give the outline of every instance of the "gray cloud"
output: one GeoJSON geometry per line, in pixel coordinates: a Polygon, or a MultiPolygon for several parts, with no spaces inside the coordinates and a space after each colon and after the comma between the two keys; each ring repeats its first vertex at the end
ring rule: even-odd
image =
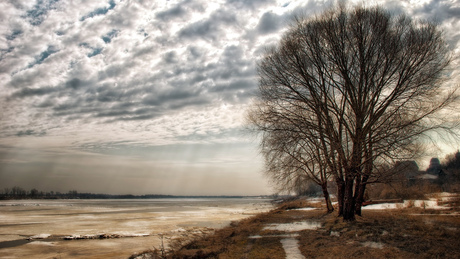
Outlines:
{"type": "Polygon", "coordinates": [[[452,1],[440,0],[431,0],[430,2],[425,4],[421,7],[415,9],[415,13],[420,13],[425,14],[424,17],[431,19],[437,20],[441,22],[448,19],[460,17],[460,6],[452,5],[452,1]]]}
{"type": "Polygon", "coordinates": [[[178,61],[178,56],[176,52],[177,51],[170,51],[166,53],[163,56],[163,60],[165,63],[169,63],[169,64],[173,63],[177,63],[178,61]]]}
{"type": "Polygon", "coordinates": [[[281,24],[281,17],[271,12],[267,12],[262,15],[262,16],[257,27],[257,31],[262,34],[266,34],[270,33],[275,32],[280,28],[281,24]]]}
{"type": "MultiPolygon", "coordinates": [[[[134,118],[139,120],[166,115],[170,111],[203,105],[218,105],[222,101],[234,104],[244,103],[256,91],[257,85],[254,53],[258,54],[270,39],[258,44],[258,37],[276,33],[286,26],[287,17],[291,13],[277,14],[271,9],[266,9],[256,16],[250,13],[273,5],[273,1],[228,0],[227,4],[190,23],[185,22],[192,12],[206,13],[206,5],[197,1],[187,0],[152,13],[156,22],[152,24],[143,22],[142,9],[133,7],[128,3],[120,2],[120,8],[115,8],[117,4],[113,0],[67,23],[82,25],[83,30],[76,31],[69,25],[57,42],[44,38],[40,44],[47,46],[45,50],[38,51],[31,46],[23,47],[21,57],[34,51],[32,62],[23,70],[11,75],[6,84],[17,89],[9,94],[9,99],[38,98],[31,102],[33,106],[61,117],[78,118],[82,116],[95,119],[109,117],[114,121],[134,118]],[[69,68],[55,78],[47,82],[38,78],[43,72],[66,66],[69,68]],[[117,28],[112,18],[125,10],[129,10],[128,22],[123,25],[123,31],[117,28]],[[226,44],[229,31],[241,34],[241,43],[226,44]],[[170,28],[176,26],[175,34],[161,35],[157,28],[170,28]],[[247,27],[244,18],[255,17],[259,20],[254,27],[247,27]],[[97,16],[107,16],[105,20],[89,19],[97,16]],[[199,40],[206,41],[204,46],[199,40]],[[251,38],[244,38],[251,33],[251,38]]],[[[11,29],[4,35],[11,44],[9,52],[2,51],[3,59],[9,60],[11,54],[19,56],[16,50],[24,40],[32,31],[11,29]]],[[[415,11],[428,13],[441,6],[437,13],[448,13],[453,17],[458,10],[442,1],[433,1],[415,11]]],[[[39,17],[65,9],[65,4],[61,3],[61,9],[54,11],[57,1],[39,2],[32,13],[39,17]],[[45,7],[46,11],[41,12],[39,6],[45,7]]],[[[310,1],[300,7],[310,14],[322,7],[318,1],[310,1]]],[[[286,8],[290,6],[287,2],[280,8],[286,8]]]]}
{"type": "Polygon", "coordinates": [[[276,1],[272,0],[226,0],[227,4],[230,4],[235,6],[238,8],[250,8],[252,9],[259,8],[266,5],[272,4],[276,1]]]}
{"type": "Polygon", "coordinates": [[[211,40],[217,40],[224,32],[225,27],[229,26],[233,26],[237,25],[236,15],[221,9],[220,9],[213,13],[212,13],[210,17],[191,24],[185,27],[179,31],[179,38],[186,39],[195,39],[199,38],[211,40]]]}
{"type": "MultiPolygon", "coordinates": [[[[67,141],[64,145],[73,147],[91,142],[103,149],[112,147],[101,144],[121,139],[152,146],[167,145],[174,143],[195,143],[208,142],[225,143],[239,141],[233,132],[241,127],[242,111],[257,89],[256,62],[267,45],[276,44],[292,13],[316,14],[335,1],[299,0],[288,1],[278,4],[273,0],[229,0],[222,4],[202,0],[166,1],[130,1],[106,0],[102,2],[87,1],[85,5],[72,1],[40,0],[33,3],[14,1],[2,2],[0,36],[0,104],[2,108],[0,130],[0,146],[17,138],[29,138],[34,141],[67,141]]],[[[448,1],[432,0],[426,4],[404,7],[399,1],[382,2],[382,6],[405,11],[419,18],[437,18],[446,29],[447,39],[455,49],[460,38],[456,30],[460,9],[448,1]]]]}
{"type": "Polygon", "coordinates": [[[177,19],[181,19],[182,20],[186,19],[190,17],[191,12],[196,12],[203,13],[205,10],[206,3],[204,2],[189,0],[185,0],[183,1],[178,3],[172,7],[170,8],[156,13],[155,16],[156,19],[161,21],[166,22],[177,19]]]}
{"type": "Polygon", "coordinates": [[[53,92],[57,92],[55,91],[59,90],[53,87],[43,87],[41,88],[23,88],[20,90],[13,93],[11,97],[16,98],[21,98],[33,96],[40,96],[49,94],[53,92]]]}
{"type": "Polygon", "coordinates": [[[255,90],[257,85],[253,80],[241,79],[243,80],[234,81],[227,83],[223,83],[218,85],[211,89],[211,91],[218,92],[226,91],[227,92],[238,92],[235,90],[255,90]]]}
{"type": "Polygon", "coordinates": [[[46,132],[45,131],[37,132],[34,130],[28,129],[30,130],[25,130],[17,132],[16,135],[16,136],[20,137],[27,136],[42,136],[46,135],[46,132]]]}
{"type": "Polygon", "coordinates": [[[177,5],[167,10],[163,11],[157,13],[155,17],[160,20],[168,21],[168,20],[176,18],[176,17],[180,17],[184,16],[187,12],[185,8],[180,4],[177,5]]]}
{"type": "Polygon", "coordinates": [[[69,88],[76,90],[86,85],[86,82],[83,81],[78,78],[73,78],[65,83],[65,85],[68,89],[69,88]]]}

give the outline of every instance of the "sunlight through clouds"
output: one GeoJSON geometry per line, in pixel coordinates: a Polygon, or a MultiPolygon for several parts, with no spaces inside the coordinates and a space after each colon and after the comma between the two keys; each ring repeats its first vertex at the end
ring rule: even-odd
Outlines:
{"type": "MultiPolygon", "coordinates": [[[[24,0],[0,2],[0,121],[0,188],[18,185],[28,188],[36,188],[33,182],[24,179],[39,179],[43,189],[85,189],[85,183],[99,179],[111,179],[111,192],[118,192],[114,186],[123,186],[123,191],[149,193],[149,186],[123,183],[130,175],[140,174],[148,183],[164,174],[171,175],[160,180],[165,185],[183,181],[173,177],[204,178],[209,177],[218,188],[209,188],[229,194],[267,194],[272,191],[261,175],[262,158],[258,155],[256,138],[244,132],[244,111],[257,90],[257,62],[265,47],[276,44],[287,27],[293,13],[317,14],[332,4],[333,0],[277,0],[227,0],[127,1],[115,0],[93,1],[24,0]],[[60,174],[65,175],[60,183],[55,176],[60,174]],[[219,178],[219,172],[225,172],[225,177],[219,178]],[[237,175],[232,181],[231,173],[237,175]]],[[[446,31],[446,39],[454,52],[458,57],[460,7],[456,1],[435,0],[415,1],[379,1],[371,2],[396,11],[401,10],[418,19],[437,19],[446,31]]],[[[199,194],[204,192],[202,186],[193,183],[183,194],[199,194]]],[[[171,194],[177,189],[165,190],[165,194],[171,194]]],[[[452,76],[459,77],[456,69],[452,76]]]]}

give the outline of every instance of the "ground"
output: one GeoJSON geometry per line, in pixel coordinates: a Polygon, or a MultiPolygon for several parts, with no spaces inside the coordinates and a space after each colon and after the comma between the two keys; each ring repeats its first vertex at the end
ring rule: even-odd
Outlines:
{"type": "MultiPolygon", "coordinates": [[[[323,204],[306,200],[299,200],[284,204],[274,210],[234,223],[227,227],[216,231],[211,235],[186,242],[182,239],[181,246],[172,244],[173,250],[166,254],[165,258],[460,258],[460,218],[459,199],[457,195],[456,200],[441,204],[444,209],[434,209],[412,206],[385,210],[373,209],[364,210],[362,218],[358,216],[355,222],[345,222],[335,213],[326,214],[323,204]]],[[[159,253],[154,257],[154,253],[145,253],[143,258],[160,258],[159,253]]]]}

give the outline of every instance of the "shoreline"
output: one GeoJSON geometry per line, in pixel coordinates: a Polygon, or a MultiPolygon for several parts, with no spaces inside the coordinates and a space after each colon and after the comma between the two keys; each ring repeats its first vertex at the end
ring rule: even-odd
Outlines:
{"type": "Polygon", "coordinates": [[[299,200],[283,204],[269,212],[261,213],[249,218],[234,222],[230,226],[217,230],[212,234],[191,240],[180,247],[176,247],[169,251],[152,250],[132,255],[130,258],[153,258],[164,252],[166,258],[284,258],[288,255],[294,258],[345,258],[349,257],[362,258],[382,257],[399,258],[431,258],[435,257],[454,258],[460,257],[460,195],[456,193],[454,198],[449,201],[449,206],[416,207],[417,202],[405,202],[401,204],[410,205],[405,207],[376,205],[370,206],[363,211],[363,217],[357,216],[356,222],[345,222],[334,213],[326,214],[324,203],[310,202],[303,200],[299,200]]]}

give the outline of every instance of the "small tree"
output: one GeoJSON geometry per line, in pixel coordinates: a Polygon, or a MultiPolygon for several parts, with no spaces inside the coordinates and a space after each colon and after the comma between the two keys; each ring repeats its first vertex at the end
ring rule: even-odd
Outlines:
{"type": "Polygon", "coordinates": [[[460,151],[457,151],[457,152],[447,155],[442,165],[442,169],[445,170],[448,175],[446,180],[450,183],[460,183],[460,151]]]}
{"type": "Polygon", "coordinates": [[[418,149],[417,140],[431,130],[445,128],[439,117],[433,116],[455,100],[454,91],[446,92],[441,88],[449,58],[447,47],[436,24],[414,21],[404,15],[395,15],[378,7],[369,8],[359,7],[349,8],[340,5],[312,18],[297,17],[290,29],[282,38],[278,46],[268,49],[259,63],[259,94],[249,114],[250,121],[257,131],[262,133],[261,149],[265,157],[268,175],[283,185],[302,174],[308,175],[307,179],[315,179],[318,175],[327,179],[331,173],[337,182],[339,213],[346,220],[355,220],[355,213],[360,214],[366,185],[378,175],[377,168],[390,160],[411,158],[418,149]]]}

